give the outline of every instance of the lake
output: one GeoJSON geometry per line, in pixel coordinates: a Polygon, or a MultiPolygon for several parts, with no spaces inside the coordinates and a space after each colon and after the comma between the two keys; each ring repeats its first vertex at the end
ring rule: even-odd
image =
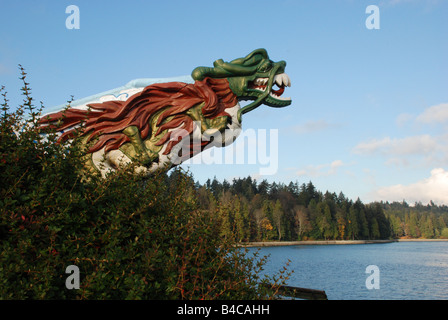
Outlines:
{"type": "Polygon", "coordinates": [[[260,256],[269,255],[268,261],[265,266],[263,272],[270,274],[276,273],[290,260],[288,271],[295,270],[286,284],[288,285],[325,291],[330,300],[448,300],[448,242],[398,242],[374,244],[334,245],[304,245],[254,248],[248,248],[249,252],[260,249],[260,256]],[[372,265],[378,268],[366,273],[366,268],[372,265]]]}

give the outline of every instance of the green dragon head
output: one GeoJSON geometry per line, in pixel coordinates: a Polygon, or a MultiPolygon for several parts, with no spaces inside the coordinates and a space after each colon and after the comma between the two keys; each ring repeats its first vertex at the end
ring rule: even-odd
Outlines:
{"type": "Polygon", "coordinates": [[[193,70],[192,77],[195,80],[202,80],[206,77],[219,78],[227,78],[230,88],[239,100],[251,100],[254,101],[244,107],[239,112],[238,116],[241,121],[241,115],[254,109],[263,104],[273,107],[284,107],[291,104],[291,99],[281,97],[286,86],[291,86],[290,77],[285,73],[286,61],[274,62],[270,60],[265,49],[257,49],[245,57],[236,59],[229,62],[225,62],[221,59],[214,61],[214,68],[206,67],[198,67],[193,70]],[[278,86],[278,89],[274,89],[274,85],[278,86]]]}

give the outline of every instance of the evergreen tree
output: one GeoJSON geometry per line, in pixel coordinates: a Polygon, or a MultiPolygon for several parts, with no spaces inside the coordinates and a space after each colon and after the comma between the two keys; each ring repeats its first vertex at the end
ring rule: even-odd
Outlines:
{"type": "Polygon", "coordinates": [[[278,240],[281,241],[282,239],[282,234],[284,234],[284,228],[285,230],[284,223],[284,214],[282,206],[279,200],[276,200],[273,210],[272,214],[274,223],[278,233],[278,240]]]}
{"type": "Polygon", "coordinates": [[[375,217],[374,216],[371,220],[371,223],[369,224],[370,228],[370,239],[378,239],[380,238],[380,234],[379,227],[378,223],[375,217]]]}
{"type": "Polygon", "coordinates": [[[258,193],[262,196],[267,196],[270,190],[270,187],[268,182],[265,178],[258,186],[258,193]]]}
{"type": "Polygon", "coordinates": [[[273,206],[272,201],[268,200],[265,200],[263,204],[263,212],[264,220],[263,218],[266,233],[265,234],[265,239],[268,240],[273,240],[277,238],[278,236],[278,231],[274,222],[273,211],[273,206]]]}
{"type": "Polygon", "coordinates": [[[369,227],[367,218],[365,212],[365,207],[364,205],[359,198],[358,198],[356,202],[354,204],[358,224],[358,228],[359,232],[358,232],[360,240],[361,239],[369,239],[369,227]]]}
{"type": "Polygon", "coordinates": [[[340,210],[337,211],[336,215],[337,233],[337,237],[338,239],[343,240],[345,239],[346,231],[346,225],[345,212],[340,209],[340,210]]]}
{"type": "Polygon", "coordinates": [[[350,206],[349,211],[347,218],[348,220],[347,229],[347,233],[348,237],[352,240],[358,239],[359,231],[358,215],[354,206],[350,206]]]}

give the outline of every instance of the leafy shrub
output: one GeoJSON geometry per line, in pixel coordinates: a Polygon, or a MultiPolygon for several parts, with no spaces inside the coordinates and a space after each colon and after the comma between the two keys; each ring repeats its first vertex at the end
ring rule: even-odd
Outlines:
{"type": "Polygon", "coordinates": [[[6,92],[1,88],[3,100],[0,127],[0,299],[249,299],[274,298],[277,287],[287,279],[283,269],[276,278],[259,277],[267,257],[250,256],[232,242],[221,239],[213,210],[199,210],[194,182],[187,173],[177,169],[169,175],[160,171],[149,179],[133,174],[132,166],[111,174],[105,179],[82,170],[81,151],[76,142],[56,144],[56,133],[41,134],[37,128],[37,120],[42,110],[34,107],[25,72],[21,66],[24,102],[13,113],[9,108],[6,92]],[[69,290],[66,286],[66,268],[74,264],[80,269],[80,288],[69,290]],[[267,288],[259,283],[273,284],[267,288]]]}

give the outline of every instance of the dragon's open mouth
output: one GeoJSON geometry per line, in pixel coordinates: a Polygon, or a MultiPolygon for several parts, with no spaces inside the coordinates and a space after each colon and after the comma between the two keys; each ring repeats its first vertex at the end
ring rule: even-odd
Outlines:
{"type": "MultiPolygon", "coordinates": [[[[270,97],[276,100],[287,102],[291,101],[291,98],[282,97],[286,86],[291,87],[291,81],[289,77],[286,73],[283,73],[275,75],[273,85],[269,93],[270,97]],[[273,89],[275,84],[278,89],[273,89]]],[[[256,78],[255,80],[248,83],[248,89],[259,90],[257,91],[265,92],[268,86],[269,77],[264,78],[256,78]]]]}

